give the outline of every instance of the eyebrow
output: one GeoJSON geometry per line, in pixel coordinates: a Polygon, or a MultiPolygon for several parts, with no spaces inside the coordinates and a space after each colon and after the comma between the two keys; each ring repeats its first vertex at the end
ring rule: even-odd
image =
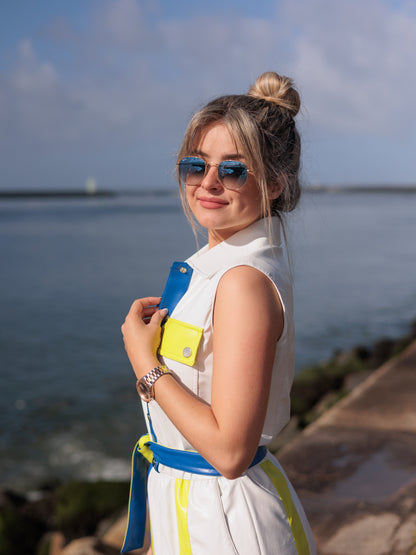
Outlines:
{"type": "MultiPolygon", "coordinates": [[[[245,156],[241,154],[237,153],[233,152],[235,153],[226,154],[223,156],[223,160],[245,160],[245,156]]],[[[209,158],[208,154],[202,151],[195,149],[191,153],[196,154],[204,158],[209,158]]]]}

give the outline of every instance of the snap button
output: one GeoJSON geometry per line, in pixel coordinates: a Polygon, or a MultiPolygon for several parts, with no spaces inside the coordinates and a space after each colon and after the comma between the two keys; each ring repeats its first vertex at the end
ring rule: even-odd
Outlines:
{"type": "Polygon", "coordinates": [[[185,347],[183,350],[183,355],[185,358],[189,358],[191,356],[192,352],[191,348],[189,347],[185,347]]]}
{"type": "Polygon", "coordinates": [[[179,270],[181,273],[187,273],[187,269],[184,267],[180,267],[179,270]]]}

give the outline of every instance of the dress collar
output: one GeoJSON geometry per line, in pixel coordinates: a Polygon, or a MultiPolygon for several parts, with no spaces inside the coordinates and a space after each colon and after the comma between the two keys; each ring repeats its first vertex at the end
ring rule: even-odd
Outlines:
{"type": "Polygon", "coordinates": [[[264,218],[256,221],[210,249],[207,244],[186,261],[193,269],[209,278],[225,266],[231,267],[240,263],[244,263],[248,256],[253,254],[272,255],[273,251],[281,246],[280,220],[276,216],[271,218],[270,233],[268,219],[264,218]]]}

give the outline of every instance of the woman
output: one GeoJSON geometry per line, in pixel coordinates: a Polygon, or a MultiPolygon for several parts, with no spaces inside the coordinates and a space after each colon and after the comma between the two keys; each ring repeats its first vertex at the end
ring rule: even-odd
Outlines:
{"type": "Polygon", "coordinates": [[[300,106],[299,97],[290,80],[269,71],[259,77],[247,95],[224,96],[212,101],[192,118],[178,157],[178,176],[185,211],[208,231],[208,244],[184,263],[173,264],[163,298],[149,297],[134,301],[122,327],[126,351],[138,380],[150,436],[139,447],[155,463],[147,479],[153,555],[179,554],[210,555],[315,554],[312,535],[301,505],[279,464],[263,447],[288,423],[290,404],[289,396],[294,370],[294,343],[292,289],[281,241],[282,214],[296,207],[300,191],[298,182],[300,143],[294,120],[300,106]]]}

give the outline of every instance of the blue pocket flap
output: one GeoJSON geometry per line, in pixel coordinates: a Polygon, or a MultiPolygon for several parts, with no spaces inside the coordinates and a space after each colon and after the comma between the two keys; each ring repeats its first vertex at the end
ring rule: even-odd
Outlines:
{"type": "Polygon", "coordinates": [[[169,315],[171,315],[174,309],[187,290],[192,276],[193,270],[187,263],[175,261],[170,268],[170,273],[163,292],[159,308],[162,309],[167,307],[169,311],[169,315]]]}

